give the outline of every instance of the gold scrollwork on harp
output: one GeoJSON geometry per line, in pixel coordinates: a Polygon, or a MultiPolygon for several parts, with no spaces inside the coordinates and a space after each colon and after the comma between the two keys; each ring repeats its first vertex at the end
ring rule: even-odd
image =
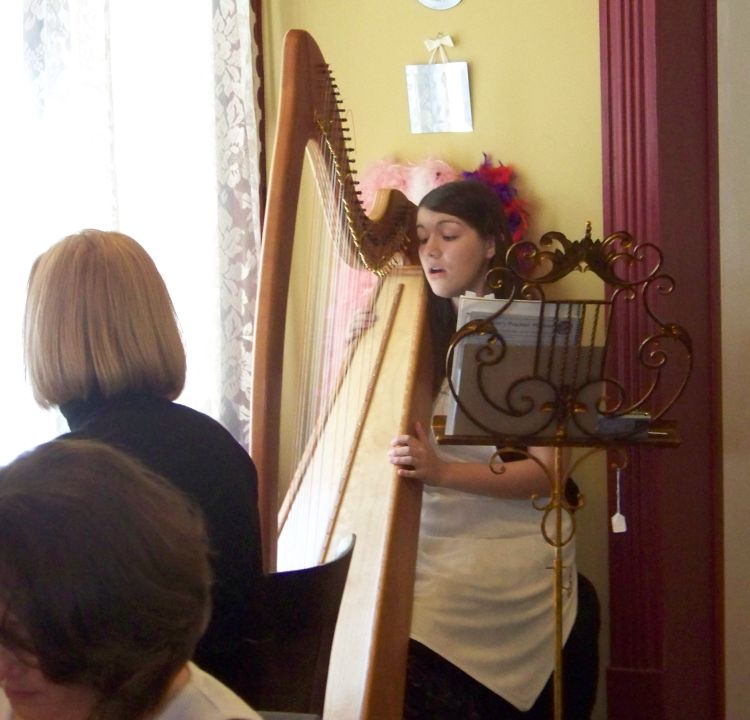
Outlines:
{"type": "Polygon", "coordinates": [[[330,177],[333,181],[329,202],[331,207],[339,208],[346,225],[344,236],[348,244],[356,250],[356,257],[367,270],[380,276],[385,275],[399,260],[401,253],[406,253],[412,241],[409,236],[409,230],[413,223],[414,205],[400,193],[392,192],[388,208],[379,222],[373,222],[365,213],[360,201],[352,152],[350,131],[339,109],[338,90],[330,71],[326,67],[326,83],[333,102],[327,104],[334,109],[326,117],[316,113],[314,121],[320,135],[319,146],[330,177]]]}

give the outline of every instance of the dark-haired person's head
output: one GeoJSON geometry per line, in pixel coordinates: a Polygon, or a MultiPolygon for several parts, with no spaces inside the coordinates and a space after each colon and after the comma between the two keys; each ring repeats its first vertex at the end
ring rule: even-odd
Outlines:
{"type": "MultiPolygon", "coordinates": [[[[511,236],[500,200],[490,187],[476,180],[460,180],[447,183],[432,190],[424,196],[417,208],[416,230],[419,241],[419,256],[426,279],[432,291],[428,297],[429,319],[432,333],[434,388],[436,392],[445,374],[445,364],[450,340],[456,329],[456,307],[459,297],[470,291],[482,296],[488,292],[487,275],[491,269],[503,264],[511,236]]],[[[495,289],[496,295],[508,292],[498,285],[495,289]]]]}
{"type": "Polygon", "coordinates": [[[201,515],[177,489],[124,454],[101,443],[85,440],[57,440],[36,448],[0,470],[0,686],[17,716],[29,720],[64,718],[72,720],[138,720],[149,716],[161,704],[190,658],[209,618],[211,576],[206,535],[201,515]]]}
{"type": "Polygon", "coordinates": [[[438,186],[425,195],[417,206],[433,212],[454,216],[460,219],[476,231],[483,238],[492,239],[496,248],[494,262],[500,262],[510,243],[511,234],[500,200],[493,190],[486,184],[476,180],[457,180],[438,186]]]}

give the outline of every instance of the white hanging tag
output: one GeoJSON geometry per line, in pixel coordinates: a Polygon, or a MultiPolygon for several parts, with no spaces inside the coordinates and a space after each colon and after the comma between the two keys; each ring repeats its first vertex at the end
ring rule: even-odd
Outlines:
{"type": "Polygon", "coordinates": [[[623,533],[627,531],[627,524],[625,516],[621,513],[620,496],[620,479],[621,469],[618,467],[616,471],[616,512],[611,518],[612,533],[623,533]]]}

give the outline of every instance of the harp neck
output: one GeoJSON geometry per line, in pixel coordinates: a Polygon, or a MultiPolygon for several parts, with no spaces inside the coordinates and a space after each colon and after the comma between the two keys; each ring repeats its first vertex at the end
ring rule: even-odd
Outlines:
{"type": "Polygon", "coordinates": [[[265,224],[265,238],[283,238],[284,243],[292,243],[303,161],[306,151],[316,156],[317,182],[327,205],[343,222],[342,234],[361,264],[372,272],[384,275],[402,253],[411,264],[416,261],[414,220],[416,207],[401,193],[395,190],[386,192],[374,217],[367,217],[359,198],[350,132],[336,83],[316,43],[307,32],[291,29],[285,36],[280,100],[265,224]]]}

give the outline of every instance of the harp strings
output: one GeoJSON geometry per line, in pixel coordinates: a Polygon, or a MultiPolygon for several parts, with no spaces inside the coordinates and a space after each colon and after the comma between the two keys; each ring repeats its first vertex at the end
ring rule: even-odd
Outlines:
{"type": "MultiPolygon", "coordinates": [[[[367,330],[356,333],[356,314],[368,308],[377,283],[377,277],[365,269],[349,236],[350,232],[339,172],[341,161],[329,152],[331,143],[322,139],[309,145],[307,155],[311,169],[309,184],[314,187],[313,218],[298,218],[298,227],[309,231],[304,244],[295,239],[295,253],[304,246],[304,259],[294,259],[292,288],[304,285],[303,300],[289,303],[295,316],[287,318],[287,342],[286,359],[300,357],[294,385],[298,388],[292,401],[296,426],[288,472],[293,479],[279,518],[282,532],[291,524],[294,539],[286,543],[310,549],[303,563],[295,559],[295,566],[319,563],[321,550],[328,542],[326,535],[329,519],[333,512],[353,440],[352,435],[373,370],[373,363],[376,355],[374,334],[367,330]]],[[[286,567],[280,542],[279,569],[286,567]]]]}

